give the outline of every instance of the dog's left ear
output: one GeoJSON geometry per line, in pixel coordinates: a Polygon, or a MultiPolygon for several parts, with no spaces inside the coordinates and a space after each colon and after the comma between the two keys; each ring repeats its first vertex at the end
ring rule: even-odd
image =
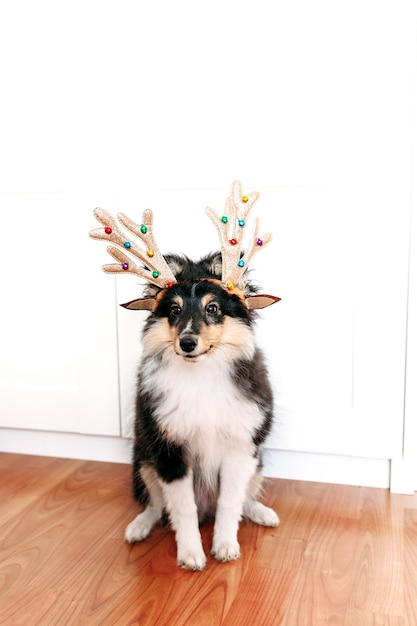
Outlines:
{"type": "Polygon", "coordinates": [[[136,299],[126,303],[119,305],[125,308],[131,310],[153,310],[156,301],[155,298],[149,297],[144,298],[136,299]]]}
{"type": "Polygon", "coordinates": [[[245,299],[247,307],[252,310],[255,309],[262,309],[267,307],[281,300],[281,298],[266,294],[256,294],[258,295],[249,296],[245,299]]]}

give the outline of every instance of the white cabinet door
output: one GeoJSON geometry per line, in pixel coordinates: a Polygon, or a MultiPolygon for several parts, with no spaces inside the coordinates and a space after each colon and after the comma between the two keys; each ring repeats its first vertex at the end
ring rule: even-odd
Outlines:
{"type": "Polygon", "coordinates": [[[2,295],[0,337],[0,426],[7,427],[115,435],[119,434],[118,386],[114,289],[111,279],[101,275],[99,254],[87,236],[88,229],[95,226],[88,203],[74,206],[69,195],[62,193],[38,194],[9,194],[1,196],[0,212],[5,233],[0,250],[2,273],[2,295]]]}
{"type": "Polygon", "coordinates": [[[0,257],[1,286],[0,331],[0,427],[119,435],[118,387],[114,293],[113,282],[101,273],[102,253],[88,237],[88,231],[97,226],[91,212],[98,203],[108,206],[111,200],[110,103],[110,71],[108,25],[105,6],[98,0],[59,2],[42,0],[35,4],[25,2],[3,3],[0,10],[0,56],[7,60],[1,67],[2,112],[0,122],[0,214],[1,234],[0,257]]]}
{"type": "Polygon", "coordinates": [[[276,207],[274,223],[276,254],[265,268],[266,285],[275,284],[274,291],[283,298],[274,310],[266,310],[258,329],[270,357],[270,366],[276,386],[276,428],[269,445],[281,449],[392,459],[402,457],[405,368],[407,295],[408,231],[409,208],[405,191],[398,187],[395,194],[388,184],[382,188],[353,187],[266,192],[268,206],[276,207]]]}

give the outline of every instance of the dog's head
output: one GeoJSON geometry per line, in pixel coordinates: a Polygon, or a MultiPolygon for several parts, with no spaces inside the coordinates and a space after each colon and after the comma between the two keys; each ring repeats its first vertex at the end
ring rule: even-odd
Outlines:
{"type": "Polygon", "coordinates": [[[143,337],[145,355],[163,355],[168,358],[179,357],[188,362],[195,363],[217,352],[229,360],[235,360],[236,357],[251,356],[253,349],[252,323],[253,314],[239,295],[229,293],[214,279],[201,279],[197,280],[185,280],[159,292],[154,301],[154,309],[146,324],[143,337]]]}

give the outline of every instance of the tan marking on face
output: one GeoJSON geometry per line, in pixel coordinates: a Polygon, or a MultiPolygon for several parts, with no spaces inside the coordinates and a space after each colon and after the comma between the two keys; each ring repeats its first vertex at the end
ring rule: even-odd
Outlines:
{"type": "Polygon", "coordinates": [[[204,295],[201,300],[201,304],[203,315],[204,313],[207,305],[211,303],[211,302],[216,303],[218,304],[220,311],[220,306],[216,298],[213,294],[207,293],[209,294],[204,295]]]}
{"type": "Polygon", "coordinates": [[[199,337],[199,346],[202,345],[202,351],[206,352],[210,349],[217,348],[221,341],[224,329],[223,322],[218,324],[211,324],[209,325],[203,324],[199,337]]]}
{"type": "Polygon", "coordinates": [[[172,303],[175,303],[182,308],[183,308],[183,300],[180,295],[175,295],[172,300],[172,303]]]}
{"type": "Polygon", "coordinates": [[[230,345],[237,346],[241,346],[248,342],[248,339],[253,336],[251,331],[249,327],[243,322],[238,318],[234,318],[225,316],[224,322],[222,326],[223,330],[222,335],[222,342],[230,345]]]}
{"type": "Polygon", "coordinates": [[[147,331],[143,337],[143,347],[145,356],[151,356],[162,351],[171,344],[173,340],[172,335],[172,331],[167,318],[159,318],[147,331]]]}
{"type": "MultiPolygon", "coordinates": [[[[156,311],[158,307],[160,302],[166,293],[168,289],[169,288],[164,288],[166,289],[162,289],[156,296],[155,299],[155,303],[152,310],[154,312],[156,311]]],[[[182,307],[183,303],[182,298],[178,295],[173,298],[173,302],[175,302],[180,306],[182,307]]]]}
{"type": "Polygon", "coordinates": [[[238,318],[226,317],[225,318],[223,326],[223,331],[221,339],[221,348],[227,358],[231,361],[235,361],[239,359],[246,358],[250,359],[253,356],[255,349],[254,335],[250,327],[238,318]]]}
{"type": "Polygon", "coordinates": [[[165,288],[158,292],[155,297],[155,302],[152,310],[154,313],[157,309],[161,300],[165,294],[167,289],[165,288]]]}

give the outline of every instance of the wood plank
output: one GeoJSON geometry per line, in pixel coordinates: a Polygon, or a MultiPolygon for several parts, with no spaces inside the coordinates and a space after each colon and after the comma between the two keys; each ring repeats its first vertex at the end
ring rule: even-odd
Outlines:
{"type": "Polygon", "coordinates": [[[360,538],[356,547],[357,577],[357,583],[352,592],[350,605],[358,609],[394,616],[400,616],[404,615],[405,608],[402,594],[398,594],[398,590],[403,584],[404,548],[403,543],[404,526],[403,521],[403,511],[397,506],[390,506],[397,501],[401,508],[400,501],[386,490],[380,489],[362,489],[361,513],[360,522],[360,538]]]}
{"type": "Polygon", "coordinates": [[[404,531],[405,535],[404,548],[405,561],[403,589],[408,620],[410,625],[417,624],[417,509],[406,508],[404,512],[404,531]]]}

